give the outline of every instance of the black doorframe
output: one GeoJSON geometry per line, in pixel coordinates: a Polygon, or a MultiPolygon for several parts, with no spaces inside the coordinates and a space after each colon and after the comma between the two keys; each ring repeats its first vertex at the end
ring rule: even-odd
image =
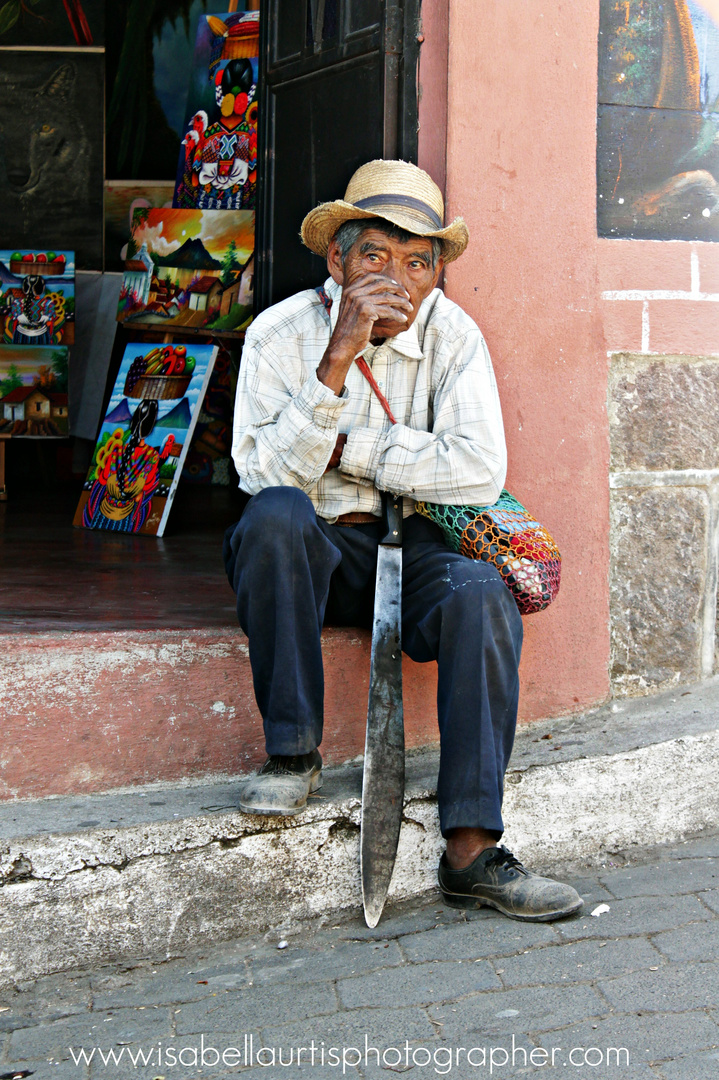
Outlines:
{"type": "MultiPolygon", "coordinates": [[[[381,0],[381,18],[375,33],[357,41],[343,40],[340,47],[323,50],[321,31],[327,0],[261,0],[259,76],[260,120],[258,134],[258,168],[255,263],[255,315],[274,302],[273,277],[273,200],[275,196],[274,169],[282,167],[275,155],[275,121],[273,88],[297,82],[298,92],[302,82],[324,70],[345,70],[371,52],[380,54],[382,77],[381,95],[382,131],[382,156],[416,162],[418,150],[418,79],[420,11],[421,0],[381,0]],[[304,13],[301,22],[312,28],[313,42],[279,67],[272,67],[273,36],[278,32],[272,21],[273,3],[301,5],[304,13]]],[[[336,0],[339,20],[349,18],[354,0],[336,0]]],[[[344,122],[340,101],[336,112],[337,124],[344,122]]]]}

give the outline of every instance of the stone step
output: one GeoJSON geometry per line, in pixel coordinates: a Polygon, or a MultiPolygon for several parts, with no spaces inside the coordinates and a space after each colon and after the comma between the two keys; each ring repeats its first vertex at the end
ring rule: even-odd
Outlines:
{"type": "MultiPolygon", "coordinates": [[[[95,792],[131,785],[227,777],[249,771],[265,757],[262,726],[253,695],[247,638],[239,629],[82,631],[0,635],[0,700],[2,704],[3,751],[0,755],[0,799],[95,792]]],[[[327,765],[350,760],[364,750],[369,668],[370,635],[364,630],[331,628],[322,633],[326,680],[325,714],[327,721],[322,750],[327,765]]],[[[436,717],[436,664],[417,665],[407,658],[403,659],[406,741],[409,748],[437,743],[436,717]]]]}
{"type": "MultiPolygon", "coordinates": [[[[0,808],[0,986],[74,967],[142,957],[162,958],[248,933],[290,932],[294,924],[360,906],[358,843],[361,793],[361,762],[326,770],[325,785],[297,818],[262,819],[237,812],[239,777],[219,783],[158,784],[105,794],[5,801],[0,808]]],[[[719,826],[719,789],[715,781],[719,751],[719,678],[654,697],[616,702],[580,716],[541,722],[519,730],[505,788],[506,844],[535,869],[555,870],[605,861],[613,851],[674,841],[719,826]]],[[[408,754],[408,778],[401,837],[390,897],[400,899],[432,890],[441,846],[435,803],[436,753],[420,751],[408,754]]]]}

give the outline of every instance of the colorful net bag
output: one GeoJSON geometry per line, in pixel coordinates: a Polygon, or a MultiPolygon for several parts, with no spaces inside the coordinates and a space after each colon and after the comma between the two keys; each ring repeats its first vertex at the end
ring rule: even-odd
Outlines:
{"type": "Polygon", "coordinates": [[[559,591],[561,564],[560,553],[552,537],[507,490],[503,490],[493,506],[455,506],[418,502],[414,509],[441,527],[447,545],[453,550],[473,559],[480,559],[494,564],[513,595],[521,614],[529,614],[543,610],[553,601],[559,591]]]}

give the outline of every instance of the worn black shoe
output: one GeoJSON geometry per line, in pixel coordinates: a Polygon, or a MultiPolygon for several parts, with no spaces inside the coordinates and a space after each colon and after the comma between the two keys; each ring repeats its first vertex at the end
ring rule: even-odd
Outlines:
{"type": "Polygon", "coordinates": [[[308,794],[319,789],[322,784],[322,757],[317,749],[304,755],[288,756],[273,755],[268,757],[259,772],[248,779],[240,792],[240,808],[243,813],[270,815],[294,815],[306,807],[308,794]]]}
{"type": "Polygon", "coordinates": [[[573,887],[529,872],[503,845],[486,849],[465,869],[453,870],[443,853],[438,872],[439,885],[445,902],[454,908],[472,908],[491,906],[509,917],[526,921],[549,921],[571,915],[582,908],[584,902],[573,887]]]}

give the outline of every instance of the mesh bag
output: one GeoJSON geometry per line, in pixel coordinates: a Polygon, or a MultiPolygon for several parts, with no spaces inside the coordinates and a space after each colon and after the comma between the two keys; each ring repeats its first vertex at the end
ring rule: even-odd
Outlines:
{"type": "Polygon", "coordinates": [[[442,505],[418,501],[414,509],[441,527],[447,545],[453,550],[473,559],[481,559],[493,564],[512,593],[521,614],[530,614],[545,609],[558,594],[560,582],[561,556],[553,538],[508,491],[503,490],[495,505],[485,507],[442,505]]]}

